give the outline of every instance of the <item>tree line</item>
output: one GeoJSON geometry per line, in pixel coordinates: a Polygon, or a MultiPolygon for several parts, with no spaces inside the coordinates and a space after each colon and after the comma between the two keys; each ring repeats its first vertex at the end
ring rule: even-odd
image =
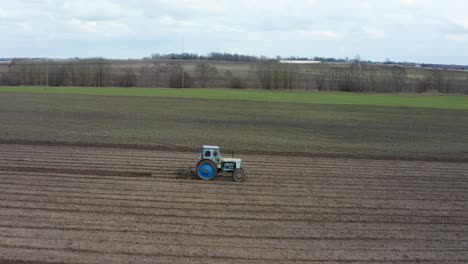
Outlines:
{"type": "Polygon", "coordinates": [[[426,92],[433,91],[441,93],[468,93],[468,78],[463,82],[454,82],[451,78],[450,71],[438,69],[423,70],[424,74],[417,77],[411,76],[405,67],[394,65],[380,68],[355,60],[347,64],[320,64],[312,66],[283,63],[274,59],[262,59],[250,64],[250,68],[240,72],[235,67],[221,70],[209,61],[203,61],[187,64],[178,62],[146,61],[130,64],[119,64],[103,59],[85,59],[86,60],[50,61],[14,60],[8,67],[8,71],[0,74],[0,85],[19,86],[70,86],[93,87],[165,87],[178,88],[201,87],[236,88],[251,88],[273,90],[305,90],[355,92],[426,92]]]}
{"type": "Polygon", "coordinates": [[[356,59],[345,66],[341,65],[327,64],[319,64],[314,70],[314,72],[303,72],[297,64],[282,64],[275,60],[269,60],[259,61],[256,65],[256,69],[257,77],[260,87],[264,89],[293,89],[327,91],[352,92],[406,92],[417,93],[434,92],[446,94],[453,93],[463,93],[468,94],[468,76],[464,82],[455,82],[451,79],[449,70],[445,69],[426,69],[422,70],[423,74],[417,77],[410,76],[406,68],[398,65],[394,65],[383,67],[376,67],[356,59]]]}
{"type": "Polygon", "coordinates": [[[241,62],[254,62],[260,60],[260,57],[249,55],[236,54],[226,53],[211,52],[206,55],[201,55],[194,53],[178,53],[162,54],[156,53],[144,58],[144,60],[197,60],[218,61],[241,62]]]}
{"type": "MultiPolygon", "coordinates": [[[[89,87],[134,87],[139,86],[152,87],[188,88],[196,85],[199,87],[206,87],[213,78],[221,77],[216,67],[206,63],[199,63],[192,72],[186,71],[180,63],[175,63],[171,62],[165,63],[146,63],[142,66],[137,66],[131,65],[127,66],[115,65],[111,61],[103,59],[84,59],[82,60],[60,61],[46,61],[14,60],[9,64],[7,73],[0,73],[0,85],[15,86],[66,86],[89,87]]],[[[231,75],[230,79],[235,78],[231,75]]]]}
{"type": "MultiPolygon", "coordinates": [[[[278,56],[274,57],[262,56],[247,55],[232,53],[226,53],[212,52],[205,55],[201,55],[196,53],[175,53],[163,54],[155,53],[143,58],[145,60],[185,60],[216,61],[241,62],[256,62],[268,60],[297,60],[310,61],[333,62],[337,63],[342,62],[346,62],[349,60],[346,58],[318,57],[310,57],[292,56],[286,57],[278,56]]],[[[369,60],[368,63],[372,63],[369,60]]]]}

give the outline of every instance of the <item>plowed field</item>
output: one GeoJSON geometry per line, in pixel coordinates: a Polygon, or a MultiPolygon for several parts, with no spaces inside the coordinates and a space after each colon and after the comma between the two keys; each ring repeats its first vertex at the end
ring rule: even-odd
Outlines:
{"type": "Polygon", "coordinates": [[[2,144],[0,150],[0,263],[277,263],[468,263],[468,163],[413,161],[242,155],[248,177],[245,183],[235,183],[227,179],[206,182],[178,177],[176,172],[179,167],[195,163],[197,153],[95,147],[51,146],[2,144]]]}

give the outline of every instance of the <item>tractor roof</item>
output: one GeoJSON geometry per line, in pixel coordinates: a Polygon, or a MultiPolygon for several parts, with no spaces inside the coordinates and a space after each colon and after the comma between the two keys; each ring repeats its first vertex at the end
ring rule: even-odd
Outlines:
{"type": "Polygon", "coordinates": [[[204,144],[203,149],[219,149],[219,146],[215,146],[205,145],[204,144]]]}

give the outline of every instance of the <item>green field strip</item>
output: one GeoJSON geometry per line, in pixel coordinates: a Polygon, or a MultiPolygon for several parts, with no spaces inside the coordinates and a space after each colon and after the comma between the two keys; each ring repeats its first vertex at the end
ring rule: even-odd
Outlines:
{"type": "Polygon", "coordinates": [[[417,95],[393,94],[348,93],[299,92],[295,91],[238,90],[218,89],[184,89],[162,88],[102,88],[68,87],[0,87],[0,92],[15,92],[32,93],[55,94],[95,95],[116,96],[159,97],[195,99],[228,100],[243,100],[269,102],[300,103],[319,104],[350,105],[375,106],[400,107],[431,108],[442,109],[468,109],[468,96],[417,95]]]}

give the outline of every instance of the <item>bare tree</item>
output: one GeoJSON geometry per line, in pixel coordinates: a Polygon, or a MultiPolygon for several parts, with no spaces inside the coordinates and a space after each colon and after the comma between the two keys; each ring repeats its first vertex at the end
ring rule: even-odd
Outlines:
{"type": "Polygon", "coordinates": [[[161,76],[164,72],[165,69],[164,66],[157,63],[153,63],[149,65],[145,65],[140,68],[140,76],[141,80],[145,86],[155,87],[159,87],[160,86],[160,82],[161,76]]]}
{"type": "Polygon", "coordinates": [[[324,91],[325,89],[325,81],[327,77],[327,71],[325,70],[323,65],[320,65],[319,71],[314,75],[315,82],[317,90],[320,91],[324,91]]]}
{"type": "Polygon", "coordinates": [[[338,87],[339,91],[346,92],[357,92],[357,87],[355,83],[356,78],[353,74],[348,71],[349,72],[343,72],[340,74],[339,81],[339,85],[338,87]]]}
{"type": "Polygon", "coordinates": [[[376,70],[369,70],[368,73],[368,87],[369,87],[368,91],[370,92],[374,92],[376,91],[376,87],[378,87],[377,76],[376,70]]]}
{"type": "Polygon", "coordinates": [[[226,70],[224,76],[228,78],[234,77],[233,76],[233,75],[232,71],[228,70],[226,70]]]}
{"type": "Polygon", "coordinates": [[[88,61],[78,61],[76,65],[77,82],[77,86],[88,87],[96,86],[94,77],[93,76],[94,73],[92,64],[88,61]]]}
{"type": "Polygon", "coordinates": [[[105,87],[108,79],[110,70],[110,66],[107,60],[103,59],[98,59],[94,61],[93,60],[93,65],[94,77],[95,81],[94,82],[96,87],[105,87]]]}
{"type": "Polygon", "coordinates": [[[282,64],[275,60],[262,60],[256,63],[257,78],[261,87],[264,89],[294,89],[296,86],[299,70],[298,66],[294,65],[282,64]]]}
{"type": "Polygon", "coordinates": [[[423,77],[417,80],[416,88],[418,93],[426,92],[431,91],[435,91],[441,93],[450,93],[450,87],[447,69],[443,70],[434,69],[430,71],[426,71],[423,77]]]}
{"type": "Polygon", "coordinates": [[[170,64],[165,67],[165,72],[166,70],[169,74],[169,86],[172,88],[189,88],[191,85],[191,77],[189,73],[185,71],[184,71],[183,67],[179,64],[170,64]]]}
{"type": "Polygon", "coordinates": [[[363,85],[363,76],[364,68],[361,61],[361,57],[358,53],[355,58],[351,64],[351,69],[350,76],[345,78],[346,86],[346,90],[350,92],[362,92],[363,90],[362,83],[363,85]]]}
{"type": "MultiPolygon", "coordinates": [[[[98,76],[97,65],[96,60],[75,60],[65,65],[66,71],[69,77],[69,83],[73,86],[90,87],[94,87],[99,86],[100,81],[98,76]]],[[[103,78],[103,75],[99,76],[103,78]]],[[[101,84],[102,86],[102,81],[101,84]]]]}
{"type": "Polygon", "coordinates": [[[465,85],[463,85],[463,92],[464,94],[468,94],[468,77],[466,77],[465,80],[465,85]]]}
{"type": "Polygon", "coordinates": [[[291,65],[293,64],[287,65],[287,64],[283,66],[284,73],[283,78],[283,80],[282,80],[286,87],[285,88],[289,90],[295,89],[297,84],[297,80],[299,71],[299,66],[297,65],[291,65]]]}
{"type": "Polygon", "coordinates": [[[245,81],[241,78],[237,76],[234,76],[232,72],[230,70],[226,70],[224,75],[227,80],[226,85],[226,87],[231,88],[238,89],[245,88],[247,85],[245,81]]]}
{"type": "Polygon", "coordinates": [[[79,80],[79,75],[77,70],[78,66],[78,62],[76,61],[72,61],[65,66],[67,70],[70,81],[71,86],[79,86],[80,81],[79,80]]]}
{"type": "Polygon", "coordinates": [[[449,85],[448,70],[446,69],[441,70],[435,69],[431,72],[432,81],[433,85],[433,89],[439,91],[437,92],[446,94],[450,93],[450,87],[449,85]]]}
{"type": "Polygon", "coordinates": [[[339,67],[332,67],[334,68],[330,68],[330,76],[328,84],[329,88],[328,90],[331,91],[339,91],[339,84],[341,76],[341,72],[339,67]]]}
{"type": "Polygon", "coordinates": [[[109,83],[111,69],[110,64],[107,60],[103,59],[88,59],[84,60],[78,60],[70,62],[66,66],[66,70],[70,80],[71,86],[94,87],[102,87],[107,86],[108,81],[109,83]]]}
{"type": "Polygon", "coordinates": [[[48,78],[48,84],[51,86],[64,86],[68,85],[69,78],[69,74],[65,65],[57,63],[53,63],[48,66],[48,72],[47,70],[48,78]]]}
{"type": "Polygon", "coordinates": [[[404,67],[398,66],[393,66],[391,69],[393,87],[396,92],[400,92],[405,89],[404,88],[407,80],[407,73],[404,67]]]}
{"type": "Polygon", "coordinates": [[[22,84],[21,75],[18,68],[16,64],[16,60],[14,58],[13,60],[8,67],[8,72],[3,75],[3,82],[5,85],[18,86],[22,84]]]}
{"type": "Polygon", "coordinates": [[[36,86],[45,84],[45,77],[43,64],[40,62],[36,62],[25,60],[16,59],[12,61],[10,71],[11,69],[12,74],[17,80],[20,85],[36,86]]]}
{"type": "Polygon", "coordinates": [[[256,64],[257,77],[260,85],[263,89],[273,89],[273,70],[274,64],[277,62],[270,60],[262,60],[257,63],[256,64]]]}
{"type": "Polygon", "coordinates": [[[424,93],[432,89],[431,78],[426,76],[427,77],[419,78],[416,81],[416,92],[419,93],[424,93]]]}
{"type": "Polygon", "coordinates": [[[208,81],[214,78],[218,75],[218,71],[217,68],[206,63],[202,63],[197,65],[195,69],[196,77],[198,79],[200,86],[204,88],[208,86],[207,85],[208,81]]]}
{"type": "Polygon", "coordinates": [[[122,74],[118,77],[118,86],[123,87],[135,87],[137,82],[137,77],[135,72],[133,68],[132,67],[128,67],[124,69],[122,74]]]}

